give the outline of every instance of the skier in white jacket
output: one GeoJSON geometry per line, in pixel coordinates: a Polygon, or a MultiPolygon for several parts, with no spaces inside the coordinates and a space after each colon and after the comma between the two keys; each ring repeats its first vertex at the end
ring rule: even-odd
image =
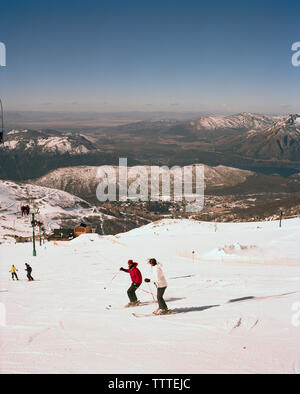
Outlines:
{"type": "Polygon", "coordinates": [[[157,311],[154,311],[154,313],[159,314],[163,314],[168,313],[170,312],[164,300],[163,296],[168,284],[167,283],[166,279],[162,270],[162,264],[158,262],[155,258],[152,258],[148,260],[148,262],[151,266],[152,273],[151,277],[153,277],[151,279],[147,278],[145,278],[145,282],[150,283],[148,282],[153,282],[157,288],[157,299],[159,307],[157,311]]]}

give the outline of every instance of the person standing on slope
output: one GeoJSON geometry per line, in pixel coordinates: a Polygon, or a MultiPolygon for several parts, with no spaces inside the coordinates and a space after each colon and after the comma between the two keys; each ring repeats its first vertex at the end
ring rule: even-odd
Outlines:
{"type": "Polygon", "coordinates": [[[12,266],[9,272],[12,274],[12,278],[14,281],[14,277],[18,280],[19,280],[17,275],[16,272],[17,271],[19,270],[13,265],[12,266]]]}
{"type": "Polygon", "coordinates": [[[156,311],[152,312],[155,314],[165,314],[170,313],[170,312],[167,306],[163,297],[163,296],[168,285],[166,279],[162,270],[162,264],[158,262],[155,258],[150,258],[152,259],[147,260],[151,267],[152,273],[151,272],[152,279],[146,278],[145,277],[145,282],[150,283],[148,282],[153,282],[155,285],[157,289],[157,299],[159,307],[156,311]]]}
{"type": "Polygon", "coordinates": [[[119,270],[129,273],[132,281],[132,283],[127,292],[130,302],[124,307],[127,307],[136,306],[140,304],[140,302],[137,298],[135,293],[139,286],[141,285],[142,281],[142,275],[140,271],[137,267],[138,263],[134,262],[132,261],[134,260],[128,260],[128,269],[124,269],[122,266],[119,270]]]}
{"type": "Polygon", "coordinates": [[[35,279],[31,276],[32,268],[29,264],[25,263],[26,269],[24,270],[28,273],[27,274],[28,281],[32,281],[35,279]]]}

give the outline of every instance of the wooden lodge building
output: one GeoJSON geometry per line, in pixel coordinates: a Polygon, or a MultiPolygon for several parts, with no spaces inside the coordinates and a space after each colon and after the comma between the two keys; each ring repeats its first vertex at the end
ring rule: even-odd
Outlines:
{"type": "Polygon", "coordinates": [[[63,241],[69,241],[83,234],[91,233],[91,226],[83,223],[80,223],[80,224],[76,226],[72,229],[54,229],[52,234],[48,236],[48,241],[56,241],[54,240],[63,241]]]}
{"type": "Polygon", "coordinates": [[[79,236],[83,234],[91,233],[91,227],[92,226],[82,223],[79,225],[74,227],[74,235],[75,237],[79,236]]]}

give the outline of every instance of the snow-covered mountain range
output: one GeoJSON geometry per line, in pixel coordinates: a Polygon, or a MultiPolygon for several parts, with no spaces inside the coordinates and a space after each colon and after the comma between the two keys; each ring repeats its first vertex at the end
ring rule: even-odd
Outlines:
{"type": "Polygon", "coordinates": [[[269,116],[244,112],[240,114],[225,116],[204,116],[200,118],[188,121],[171,121],[141,122],[98,130],[82,132],[60,132],[53,130],[36,131],[32,130],[12,130],[5,135],[4,143],[0,145],[0,178],[21,181],[40,177],[55,169],[73,166],[82,166],[117,165],[120,157],[127,157],[131,165],[185,165],[195,163],[202,163],[212,166],[221,165],[252,170],[270,167],[289,172],[300,169],[300,147],[299,120],[295,119],[291,122],[291,116],[269,116]]]}
{"type": "Polygon", "coordinates": [[[230,137],[224,137],[216,144],[221,151],[231,151],[234,147],[235,153],[249,157],[254,157],[258,159],[267,159],[275,161],[278,160],[300,161],[300,122],[299,117],[294,119],[292,114],[277,121],[270,126],[262,130],[251,130],[241,135],[230,137]]]}
{"type": "Polygon", "coordinates": [[[84,135],[73,135],[70,133],[64,133],[64,134],[54,131],[14,130],[12,130],[6,134],[4,143],[0,146],[0,150],[22,150],[28,153],[36,150],[42,153],[54,153],[63,154],[67,153],[71,155],[84,154],[94,149],[95,149],[92,143],[84,135]]]}
{"type": "Polygon", "coordinates": [[[0,179],[16,180],[19,181],[35,178],[44,174],[55,168],[84,164],[92,164],[96,165],[104,164],[112,161],[112,154],[104,152],[98,144],[93,141],[89,137],[79,133],[63,132],[52,130],[34,131],[36,130],[12,130],[5,135],[4,143],[0,145],[0,179]]]}
{"type": "Polygon", "coordinates": [[[192,121],[190,121],[190,125],[194,127],[198,130],[216,130],[220,129],[247,130],[262,130],[268,127],[277,120],[281,118],[280,116],[269,116],[244,112],[237,114],[233,115],[221,116],[204,116],[192,121]]]}

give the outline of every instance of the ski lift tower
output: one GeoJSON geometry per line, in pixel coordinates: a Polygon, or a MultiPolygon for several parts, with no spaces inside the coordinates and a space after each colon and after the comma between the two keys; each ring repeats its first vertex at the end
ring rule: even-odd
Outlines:
{"type": "Polygon", "coordinates": [[[0,113],[1,117],[0,130],[0,143],[3,143],[4,127],[4,121],[3,106],[1,98],[0,99],[0,108],[1,112],[0,113]]]}
{"type": "Polygon", "coordinates": [[[35,231],[35,229],[37,225],[37,220],[35,219],[35,215],[39,214],[39,210],[37,207],[32,213],[32,221],[31,221],[33,236],[32,234],[33,251],[33,256],[35,257],[37,255],[36,252],[35,231]]]}

